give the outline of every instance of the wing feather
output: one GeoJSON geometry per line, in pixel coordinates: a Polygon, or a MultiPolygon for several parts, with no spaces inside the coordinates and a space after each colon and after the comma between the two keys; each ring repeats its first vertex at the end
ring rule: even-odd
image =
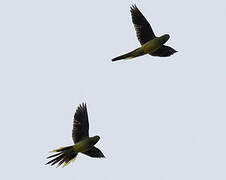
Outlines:
{"type": "Polygon", "coordinates": [[[166,57],[170,56],[178,51],[176,51],[176,50],[168,46],[163,45],[163,46],[153,53],[149,54],[153,56],[166,57]]]}
{"type": "Polygon", "coordinates": [[[88,156],[95,158],[105,158],[104,154],[100,151],[102,150],[97,149],[99,148],[94,147],[89,150],[85,152],[82,152],[88,156]]]}
{"type": "Polygon", "coordinates": [[[131,15],[132,17],[132,21],[134,25],[137,37],[141,45],[142,45],[149,41],[150,40],[154,39],[156,37],[154,33],[150,24],[149,23],[137,7],[136,5],[132,5],[130,8],[131,15]]]}
{"type": "Polygon", "coordinates": [[[83,103],[79,105],[74,115],[73,127],[72,132],[72,136],[74,143],[76,143],[81,140],[87,137],[89,137],[89,126],[88,117],[87,108],[85,103],[83,103]]]}

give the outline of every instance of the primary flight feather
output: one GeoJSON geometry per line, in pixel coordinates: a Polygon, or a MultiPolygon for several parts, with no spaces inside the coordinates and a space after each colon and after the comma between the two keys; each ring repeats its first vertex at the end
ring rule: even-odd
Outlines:
{"type": "Polygon", "coordinates": [[[147,54],[149,54],[153,56],[166,57],[171,55],[177,52],[177,51],[170,47],[164,45],[168,40],[170,36],[167,34],[164,35],[159,37],[156,37],[154,33],[150,24],[149,23],[137,7],[136,5],[132,5],[130,8],[131,15],[132,17],[132,21],[134,25],[137,37],[141,45],[141,47],[134,50],[130,52],[112,59],[112,61],[115,61],[123,59],[129,59],[133,58],[147,54]]]}
{"type": "Polygon", "coordinates": [[[94,145],[99,141],[100,137],[98,136],[89,137],[89,126],[87,108],[85,103],[79,105],[74,115],[73,127],[72,132],[72,138],[74,142],[74,145],[60,148],[52,151],[50,152],[54,152],[57,153],[46,158],[54,158],[45,164],[50,164],[52,165],[57,164],[57,167],[63,164],[63,167],[67,165],[75,159],[78,153],[82,153],[88,156],[95,158],[103,158],[105,157],[103,153],[97,148],[94,145]]]}

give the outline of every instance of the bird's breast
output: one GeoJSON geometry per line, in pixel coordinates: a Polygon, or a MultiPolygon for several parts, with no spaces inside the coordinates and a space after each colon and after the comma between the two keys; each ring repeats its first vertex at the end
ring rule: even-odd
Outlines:
{"type": "Polygon", "coordinates": [[[152,53],[159,49],[161,47],[162,47],[163,44],[160,42],[158,38],[154,38],[154,39],[147,42],[142,46],[144,50],[145,54],[152,53]]]}
{"type": "Polygon", "coordinates": [[[93,144],[91,143],[89,138],[82,140],[76,143],[73,147],[76,152],[83,152],[87,151],[93,147],[93,144]]]}

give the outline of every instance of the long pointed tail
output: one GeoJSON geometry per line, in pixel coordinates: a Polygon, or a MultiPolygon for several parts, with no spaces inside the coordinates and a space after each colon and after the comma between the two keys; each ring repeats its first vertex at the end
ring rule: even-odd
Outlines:
{"type": "Polygon", "coordinates": [[[144,51],[140,48],[138,48],[130,52],[125,54],[112,59],[112,61],[115,61],[123,59],[129,59],[134,58],[139,56],[144,55],[144,51]]]}
{"type": "Polygon", "coordinates": [[[47,159],[51,158],[55,158],[46,163],[46,165],[49,164],[51,164],[51,166],[57,163],[58,163],[57,166],[58,167],[62,164],[63,164],[63,168],[64,167],[70,163],[70,162],[74,161],[78,153],[74,151],[73,146],[66,146],[68,147],[64,147],[51,151],[52,152],[56,152],[56,154],[52,155],[47,157],[47,159]]]}

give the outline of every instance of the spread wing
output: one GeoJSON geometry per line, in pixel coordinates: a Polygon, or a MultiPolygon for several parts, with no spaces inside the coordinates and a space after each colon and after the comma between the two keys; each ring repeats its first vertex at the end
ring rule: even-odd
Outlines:
{"type": "Polygon", "coordinates": [[[156,56],[165,57],[170,56],[178,51],[176,51],[176,50],[168,46],[163,45],[163,46],[153,53],[151,53],[152,56],[156,56]]]}
{"type": "Polygon", "coordinates": [[[83,103],[79,105],[74,115],[74,119],[72,132],[72,136],[74,143],[76,143],[81,140],[87,137],[89,137],[89,128],[88,115],[86,105],[87,104],[83,103]]]}
{"type": "Polygon", "coordinates": [[[154,39],[156,37],[152,29],[150,24],[149,23],[143,15],[136,6],[137,5],[132,5],[130,8],[131,15],[132,17],[132,21],[134,25],[137,37],[141,45],[142,45],[150,40],[154,39]]]}
{"type": "Polygon", "coordinates": [[[85,152],[82,152],[88,156],[95,158],[104,158],[105,156],[104,155],[98,148],[94,147],[89,150],[85,152]]]}

